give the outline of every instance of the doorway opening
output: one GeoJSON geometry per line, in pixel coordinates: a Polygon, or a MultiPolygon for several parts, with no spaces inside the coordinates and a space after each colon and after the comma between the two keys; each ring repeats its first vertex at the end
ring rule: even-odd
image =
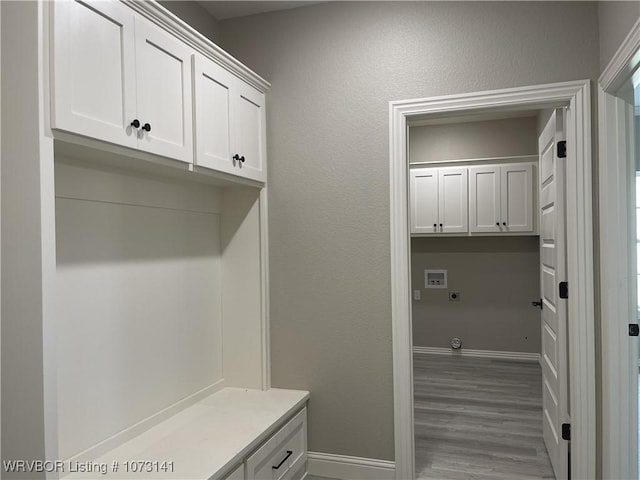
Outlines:
{"type": "Polygon", "coordinates": [[[571,468],[577,478],[595,478],[595,427],[591,419],[595,417],[595,389],[593,327],[593,280],[591,196],[590,106],[589,81],[583,81],[425,99],[390,102],[391,140],[390,170],[391,176],[391,204],[392,304],[394,343],[394,374],[396,479],[415,478],[413,394],[413,352],[411,272],[410,265],[411,257],[409,200],[408,127],[418,122],[442,123],[443,118],[449,121],[455,116],[486,120],[491,116],[522,116],[522,112],[540,111],[551,108],[567,107],[566,127],[568,148],[566,164],[566,182],[567,234],[567,276],[570,282],[572,295],[568,302],[568,324],[575,333],[569,340],[569,358],[571,387],[570,409],[574,426],[571,438],[572,447],[571,468]]]}

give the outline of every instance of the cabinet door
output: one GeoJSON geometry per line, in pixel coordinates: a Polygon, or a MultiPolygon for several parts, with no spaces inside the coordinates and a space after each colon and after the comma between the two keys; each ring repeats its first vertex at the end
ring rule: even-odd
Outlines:
{"type": "Polygon", "coordinates": [[[438,169],[433,168],[431,169],[410,169],[410,225],[411,233],[417,234],[428,233],[434,234],[439,232],[438,203],[438,169]]]}
{"type": "Polygon", "coordinates": [[[501,203],[500,192],[501,170],[499,166],[481,166],[468,168],[469,176],[469,228],[470,232],[490,232],[492,233],[501,231],[501,220],[500,215],[501,203]]]}
{"type": "Polygon", "coordinates": [[[192,92],[190,58],[192,53],[187,46],[178,40],[142,19],[136,18],[135,24],[136,32],[136,57],[137,73],[136,77],[137,107],[137,117],[142,125],[149,124],[150,132],[140,129],[139,134],[138,148],[152,153],[187,162],[193,162],[192,105],[192,92]]]}
{"type": "Polygon", "coordinates": [[[134,14],[118,2],[100,2],[61,1],[52,3],[53,16],[52,75],[52,128],[79,134],[132,148],[137,145],[136,131],[129,126],[135,115],[136,98],[135,81],[134,14]]]}
{"type": "Polygon", "coordinates": [[[501,222],[507,223],[503,228],[509,232],[529,232],[534,230],[533,213],[533,168],[531,164],[515,164],[501,167],[501,222]]]}
{"type": "Polygon", "coordinates": [[[236,78],[233,94],[232,115],[232,133],[233,137],[232,152],[232,158],[236,155],[244,160],[236,163],[240,175],[244,177],[259,181],[266,181],[266,148],[265,127],[266,123],[265,106],[265,96],[249,85],[236,78]]]}
{"type": "Polygon", "coordinates": [[[231,146],[231,129],[230,120],[231,114],[232,86],[235,79],[228,71],[212,61],[198,55],[193,55],[194,77],[195,138],[196,146],[196,155],[194,161],[196,165],[224,172],[238,174],[238,167],[232,159],[231,146]]]}
{"type": "Polygon", "coordinates": [[[467,168],[445,168],[439,169],[438,176],[438,191],[439,219],[440,233],[461,233],[468,232],[468,173],[467,168]]]}

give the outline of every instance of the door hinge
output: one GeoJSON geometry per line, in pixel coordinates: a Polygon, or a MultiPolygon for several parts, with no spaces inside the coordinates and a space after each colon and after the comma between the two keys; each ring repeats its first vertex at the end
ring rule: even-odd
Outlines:
{"type": "Polygon", "coordinates": [[[557,144],[557,157],[560,158],[566,158],[566,141],[558,141],[557,144]]]}
{"type": "Polygon", "coordinates": [[[639,336],[640,332],[640,326],[637,324],[629,324],[629,336],[639,336]]]}
{"type": "Polygon", "coordinates": [[[563,440],[570,441],[571,439],[571,427],[570,423],[563,423],[561,427],[561,436],[563,440]]]}
{"type": "Polygon", "coordinates": [[[559,285],[559,297],[563,299],[568,299],[568,282],[560,282],[559,285]]]}

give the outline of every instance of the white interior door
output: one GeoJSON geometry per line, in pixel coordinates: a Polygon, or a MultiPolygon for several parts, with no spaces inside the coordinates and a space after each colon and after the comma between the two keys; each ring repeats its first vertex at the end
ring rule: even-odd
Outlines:
{"type": "Polygon", "coordinates": [[[540,165],[540,252],[541,292],[543,304],[542,315],[542,346],[543,408],[543,437],[557,480],[568,478],[568,442],[561,438],[562,423],[569,423],[567,300],[559,297],[559,283],[567,280],[566,274],[565,177],[565,160],[557,156],[557,142],[564,139],[562,109],[557,109],[552,114],[539,139],[540,165]]]}

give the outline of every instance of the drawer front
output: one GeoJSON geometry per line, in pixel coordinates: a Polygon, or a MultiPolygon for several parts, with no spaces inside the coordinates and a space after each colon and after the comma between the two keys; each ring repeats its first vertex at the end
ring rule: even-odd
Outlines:
{"type": "Polygon", "coordinates": [[[276,433],[246,461],[246,480],[282,480],[299,477],[298,473],[304,474],[305,469],[299,469],[306,462],[307,438],[306,415],[306,407],[276,433]]]}

